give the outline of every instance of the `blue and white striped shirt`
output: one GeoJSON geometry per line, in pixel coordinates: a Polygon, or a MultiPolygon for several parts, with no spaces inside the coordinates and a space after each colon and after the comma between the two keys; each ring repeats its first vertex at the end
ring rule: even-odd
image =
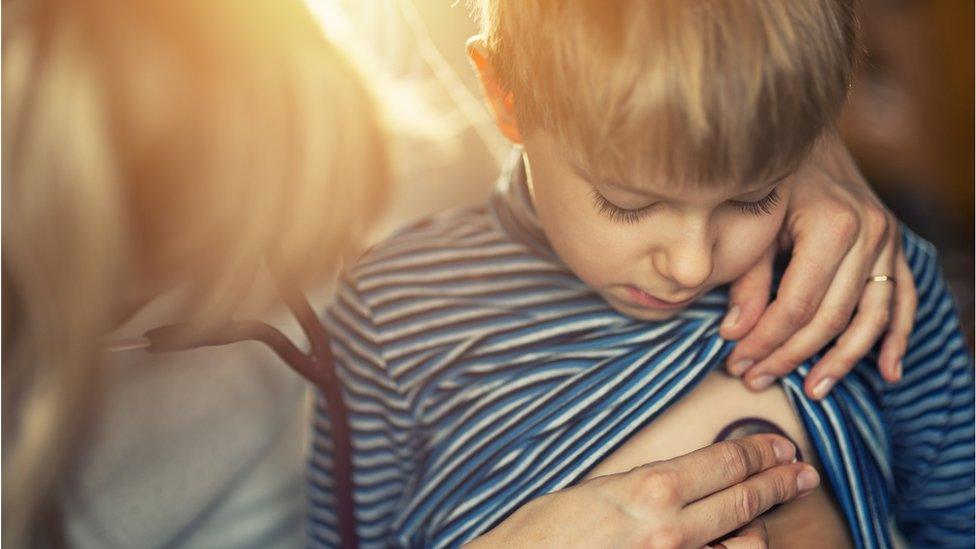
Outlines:
{"type": "MultiPolygon", "coordinates": [[[[483,534],[529,500],[578,482],[591,468],[685,394],[724,360],[732,345],[717,335],[728,297],[722,289],[709,294],[671,320],[659,322],[638,321],[618,313],[568,271],[546,244],[527,196],[521,163],[514,163],[487,207],[448,212],[408,228],[371,251],[349,272],[327,317],[353,430],[355,497],[359,536],[364,546],[457,546],[483,534]]],[[[932,246],[905,229],[904,246],[920,294],[917,316],[900,384],[886,385],[877,372],[876,351],[860,362],[823,403],[807,400],[801,390],[810,362],[781,381],[820,456],[824,470],[858,547],[891,547],[890,525],[894,522],[914,547],[974,547],[974,367],[932,246]]],[[[317,546],[339,545],[332,493],[330,428],[321,397],[316,410],[309,472],[310,544],[317,546]]]]}

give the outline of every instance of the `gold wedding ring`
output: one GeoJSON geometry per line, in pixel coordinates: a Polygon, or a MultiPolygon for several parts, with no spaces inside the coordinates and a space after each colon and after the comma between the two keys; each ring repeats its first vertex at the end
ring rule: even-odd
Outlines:
{"type": "Polygon", "coordinates": [[[890,282],[894,284],[896,281],[893,276],[883,275],[874,275],[867,278],[866,283],[877,282],[890,282]]]}

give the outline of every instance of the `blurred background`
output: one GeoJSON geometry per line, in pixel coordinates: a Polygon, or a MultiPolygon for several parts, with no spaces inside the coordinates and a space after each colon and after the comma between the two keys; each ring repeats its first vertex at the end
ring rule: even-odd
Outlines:
{"type": "Polygon", "coordinates": [[[910,228],[934,243],[940,252],[943,267],[957,300],[969,345],[973,345],[974,154],[973,37],[974,3],[967,0],[862,0],[862,28],[867,57],[859,73],[851,99],[841,119],[842,134],[866,177],[886,203],[910,228]]]}
{"type": "MultiPolygon", "coordinates": [[[[974,3],[970,0],[862,0],[859,7],[866,55],[840,123],[842,134],[867,179],[886,203],[907,226],[936,245],[960,309],[969,343],[973,344],[974,291],[974,3]]],[[[390,213],[378,237],[416,217],[459,204],[479,203],[486,196],[508,149],[480,101],[480,92],[464,53],[464,42],[478,30],[464,0],[309,0],[331,32],[346,41],[394,85],[383,86],[395,106],[400,101],[415,118],[401,125],[437,129],[426,134],[403,132],[397,139],[398,185],[390,213]]]]}

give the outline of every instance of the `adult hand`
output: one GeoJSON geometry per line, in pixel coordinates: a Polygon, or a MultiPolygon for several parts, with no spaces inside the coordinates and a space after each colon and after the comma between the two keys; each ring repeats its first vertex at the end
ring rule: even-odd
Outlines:
{"type": "Polygon", "coordinates": [[[917,298],[913,278],[902,249],[897,221],[871,191],[839,137],[832,133],[821,140],[800,171],[790,202],[783,236],[787,246],[792,245],[792,257],[779,286],[776,299],[767,307],[771,287],[773,250],[749,272],[731,286],[730,309],[720,332],[725,339],[739,340],[727,363],[730,374],[743,377],[749,386],[758,391],[770,385],[775,379],[788,373],[836,338],[836,345],[813,367],[805,381],[805,394],[819,400],[866,355],[886,331],[878,362],[883,378],[892,383],[902,378],[901,364],[913,324],[917,298]],[[888,275],[896,282],[866,282],[869,276],[888,275]]]}
{"type": "Polygon", "coordinates": [[[764,520],[761,517],[756,519],[744,527],[738,530],[726,538],[707,546],[709,549],[764,549],[768,547],[768,536],[764,520]]]}
{"type": "Polygon", "coordinates": [[[741,530],[769,508],[809,492],[819,484],[819,476],[810,465],[794,461],[795,447],[783,437],[764,434],[720,442],[680,457],[639,467],[625,473],[597,477],[529,502],[495,528],[470,544],[470,548],[499,547],[582,547],[701,548],[733,532],[732,536],[721,541],[729,549],[740,547],[764,547],[755,542],[764,539],[764,528],[755,524],[741,530]]]}

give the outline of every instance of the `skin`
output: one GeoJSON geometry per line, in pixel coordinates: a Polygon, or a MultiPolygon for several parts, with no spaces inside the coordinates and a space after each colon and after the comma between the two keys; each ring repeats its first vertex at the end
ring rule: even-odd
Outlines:
{"type": "MultiPolygon", "coordinates": [[[[782,190],[789,192],[778,236],[769,240],[765,252],[756,256],[749,250],[753,263],[731,280],[729,310],[719,333],[725,338],[739,341],[726,362],[731,375],[743,378],[750,389],[762,390],[803,363],[831,341],[837,343],[810,371],[803,386],[808,397],[822,400],[840,379],[883,338],[878,363],[883,378],[891,383],[902,379],[902,361],[913,324],[917,298],[908,264],[902,252],[897,222],[872,192],[838,137],[829,131],[824,134],[808,158],[782,190]],[[779,248],[788,247],[792,254],[774,302],[770,302],[773,260],[779,248]],[[865,283],[871,275],[893,275],[897,282],[865,283]]],[[[546,136],[522,135],[515,113],[513,95],[499,85],[480,38],[476,36],[468,41],[468,53],[498,128],[515,145],[525,145],[530,166],[536,161],[540,189],[546,186],[546,170],[560,159],[548,157],[546,136]]],[[[677,205],[663,182],[612,182],[649,191],[646,197],[672,199],[663,211],[654,212],[694,227],[725,225],[719,220],[704,221],[704,208],[721,198],[741,196],[743,189],[730,189],[716,181],[708,189],[726,193],[707,196],[682,192],[677,205]]],[[[675,285],[649,288],[645,291],[674,291],[678,298],[696,281],[679,267],[692,264],[681,260],[671,279],[675,285]]],[[[707,285],[741,268],[735,257],[708,276],[707,285]]],[[[709,233],[702,229],[699,242],[687,241],[684,245],[703,249],[709,233]]],[[[572,259],[583,281],[594,280],[576,259],[572,259]]],[[[654,270],[666,279],[670,273],[659,261],[654,270]]],[[[614,250],[622,254],[632,254],[632,250],[614,250]]],[[[611,290],[594,287],[604,295],[611,290]]],[[[765,242],[766,231],[757,231],[765,242]]]]}
{"type": "Polygon", "coordinates": [[[524,153],[534,205],[541,225],[558,256],[583,281],[619,312],[643,320],[662,320],[678,314],[684,307],[648,304],[633,298],[634,288],[662,301],[674,303],[691,301],[715,287],[736,280],[760,260],[775,240],[784,221],[786,200],[794,183],[790,176],[778,181],[761,181],[746,186],[720,184],[713,187],[676,189],[664,182],[644,181],[633,185],[606,181],[564,159],[552,137],[538,130],[524,139],[524,153]],[[767,205],[764,211],[758,210],[763,200],[767,205]]]}
{"type": "Polygon", "coordinates": [[[795,447],[782,437],[764,434],[718,443],[673,459],[651,463],[623,473],[600,476],[529,502],[493,530],[469,544],[470,548],[507,547],[575,547],[674,548],[716,546],[719,539],[727,549],[767,547],[766,527],[757,517],[775,505],[806,494],[819,485],[819,477],[810,465],[794,461],[795,447]]]}
{"type": "MultiPolygon", "coordinates": [[[[731,374],[743,377],[750,388],[760,390],[794,369],[835,337],[838,344],[808,373],[804,390],[810,398],[822,399],[880,337],[885,336],[878,364],[886,381],[897,382],[914,317],[916,294],[900,244],[896,221],[872,193],[838,137],[827,133],[798,171],[777,182],[755,182],[747,187],[717,184],[676,194],[662,182],[607,181],[566,159],[544,133],[522,136],[514,110],[514,97],[499,85],[480,36],[469,39],[467,51],[499,130],[515,145],[524,145],[538,216],[556,251],[576,274],[625,314],[648,319],[667,318],[676,312],[635,303],[628,284],[670,302],[692,297],[722,283],[731,283],[729,312],[720,330],[724,338],[740,341],[727,362],[731,374]],[[618,206],[630,209],[651,205],[648,218],[617,225],[594,205],[594,191],[618,206]],[[775,183],[782,199],[770,212],[751,217],[729,209],[731,203],[756,201],[775,183]],[[781,242],[793,249],[776,301],[770,302],[773,258],[781,242]],[[867,275],[894,274],[899,284],[864,284],[867,275]],[[661,222],[651,231],[646,220],[655,215],[661,222]]],[[[725,441],[665,462],[654,463],[622,474],[598,477],[530,502],[472,546],[624,546],[697,547],[718,542],[724,547],[767,547],[764,525],[753,520],[776,503],[789,501],[820,483],[809,464],[777,465],[760,474],[728,475],[723,447],[742,441],[725,441]],[[701,479],[700,497],[692,506],[644,475],[661,476],[691,484],[701,479]],[[745,490],[755,497],[730,499],[717,496],[745,490]],[[725,471],[724,479],[702,476],[702,471],[725,471]],[[736,501],[762,501],[744,512],[736,501]]],[[[749,443],[784,439],[769,434],[744,438],[749,443]]]]}
{"type": "Polygon", "coordinates": [[[739,341],[728,361],[730,373],[743,376],[750,388],[761,389],[788,373],[834,339],[837,343],[814,367],[805,380],[806,395],[819,400],[883,337],[877,362],[884,378],[891,383],[902,379],[902,361],[913,325],[917,299],[913,278],[902,249],[897,222],[870,190],[838,136],[828,133],[796,176],[804,184],[796,186],[788,208],[782,239],[792,246],[792,258],[780,283],[777,299],[769,304],[772,262],[761,261],[731,286],[730,310],[721,332],[724,337],[739,341]],[[877,274],[894,275],[897,283],[865,283],[866,277],[877,274]]]}

